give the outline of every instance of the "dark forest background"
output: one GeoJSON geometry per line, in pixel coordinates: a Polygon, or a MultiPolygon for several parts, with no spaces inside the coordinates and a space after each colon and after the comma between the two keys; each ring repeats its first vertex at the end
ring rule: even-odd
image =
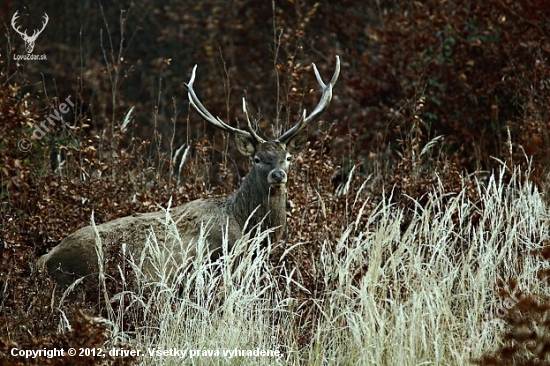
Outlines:
{"type": "Polygon", "coordinates": [[[239,101],[246,96],[266,135],[273,135],[272,129],[284,128],[296,120],[302,108],[312,108],[318,100],[318,89],[310,65],[314,61],[326,78],[332,73],[336,53],[343,59],[342,74],[323,127],[347,141],[343,146],[352,155],[365,159],[389,148],[392,152],[403,122],[422,98],[422,127],[427,138],[444,135],[442,149],[456,164],[470,170],[491,168],[491,156],[501,157],[508,153],[508,128],[513,143],[521,144],[528,154],[544,160],[548,147],[546,129],[549,80],[547,65],[548,51],[549,11],[544,1],[512,1],[497,0],[480,3],[472,1],[345,1],[341,2],[271,1],[65,2],[4,1],[1,20],[7,34],[2,48],[3,84],[20,85],[19,95],[31,94],[30,106],[45,114],[57,98],[75,95],[79,101],[79,118],[85,118],[90,132],[100,131],[121,118],[134,106],[134,134],[149,138],[155,130],[166,136],[172,133],[172,119],[177,118],[176,145],[204,135],[205,128],[197,125],[201,120],[193,113],[190,126],[185,124],[188,106],[182,83],[188,80],[193,65],[199,64],[196,88],[208,108],[232,123],[243,118],[239,101]],[[11,16],[17,10],[21,13],[17,23],[30,31],[40,28],[43,14],[47,12],[50,22],[36,41],[35,54],[47,54],[46,62],[16,62],[10,55],[23,52],[23,41],[10,26],[11,16]]]}

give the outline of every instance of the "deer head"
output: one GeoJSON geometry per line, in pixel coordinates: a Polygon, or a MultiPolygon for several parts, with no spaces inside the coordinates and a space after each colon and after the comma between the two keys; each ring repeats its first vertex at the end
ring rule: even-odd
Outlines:
{"type": "Polygon", "coordinates": [[[315,65],[312,65],[318,82],[322,90],[322,95],[318,104],[309,115],[304,110],[298,122],[291,128],[276,139],[268,141],[259,136],[253,127],[249,117],[245,99],[243,98],[242,105],[247,124],[247,130],[235,128],[222,121],[219,117],[214,117],[203,105],[197,96],[193,88],[197,66],[194,66],[189,83],[184,83],[191,104],[204,120],[216,127],[233,135],[239,152],[252,158],[252,166],[242,185],[229,200],[233,205],[233,212],[238,222],[243,225],[252,213],[256,212],[251,224],[265,220],[265,226],[271,228],[279,228],[276,236],[280,238],[281,234],[286,228],[286,207],[287,177],[292,155],[299,152],[305,145],[307,138],[307,129],[310,123],[321,115],[326,109],[331,101],[333,88],[338,78],[340,70],[340,58],[336,55],[336,66],[332,78],[328,84],[324,83],[315,65]]]}
{"type": "Polygon", "coordinates": [[[41,30],[34,30],[33,35],[28,37],[26,29],[24,33],[19,30],[19,26],[16,26],[16,21],[18,17],[18,11],[12,16],[11,25],[15,31],[22,36],[23,40],[24,40],[27,53],[32,53],[34,48],[35,42],[37,38],[45,28],[47,24],[49,19],[45,12],[43,25],[41,30]]]}

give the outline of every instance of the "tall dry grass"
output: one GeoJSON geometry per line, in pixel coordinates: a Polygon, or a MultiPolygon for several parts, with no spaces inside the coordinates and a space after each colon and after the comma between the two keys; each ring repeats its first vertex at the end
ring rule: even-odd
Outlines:
{"type": "MultiPolygon", "coordinates": [[[[158,265],[158,274],[154,280],[140,273],[141,258],[126,258],[134,277],[120,293],[110,299],[119,306],[109,316],[112,343],[107,348],[121,345],[142,351],[147,355],[136,359],[138,364],[149,365],[193,364],[198,365],[240,364],[267,365],[407,365],[430,364],[463,365],[510,342],[503,338],[507,325],[500,317],[514,310],[516,302],[529,296],[541,300],[550,294],[548,286],[536,276],[549,265],[533,252],[540,250],[548,239],[548,209],[539,190],[517,169],[509,180],[505,180],[503,172],[493,174],[486,183],[476,182],[480,201],[472,202],[466,193],[467,186],[457,194],[445,192],[442,188],[431,189],[426,205],[414,200],[412,209],[399,208],[388,195],[371,213],[362,212],[340,235],[337,244],[325,240],[314,267],[325,291],[313,299],[307,323],[303,321],[299,302],[292,295],[299,276],[278,271],[269,260],[273,247],[262,248],[261,242],[267,235],[243,238],[232,252],[225,251],[222,261],[210,262],[202,238],[198,241],[199,253],[190,268],[180,267],[177,273],[165,274],[163,264],[173,258],[158,257],[164,238],[179,238],[168,212],[165,233],[151,233],[147,242],[148,254],[158,265]],[[221,356],[198,356],[191,358],[148,356],[147,349],[218,350],[221,356]],[[223,350],[252,350],[256,349],[279,351],[280,357],[223,357],[223,350]],[[499,295],[495,283],[509,283],[514,282],[506,297],[499,295]],[[141,324],[130,332],[121,330],[129,319],[141,324]],[[305,326],[311,334],[306,344],[302,344],[305,326]]],[[[363,205],[370,198],[357,191],[348,193],[350,207],[363,205]]],[[[285,248],[289,253],[299,246],[285,248]]]]}

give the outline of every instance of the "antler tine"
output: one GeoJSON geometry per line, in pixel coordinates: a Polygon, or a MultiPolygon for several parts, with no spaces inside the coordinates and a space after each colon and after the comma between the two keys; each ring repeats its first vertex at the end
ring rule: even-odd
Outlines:
{"type": "Polygon", "coordinates": [[[195,79],[197,65],[195,65],[192,71],[191,79],[190,79],[189,83],[183,83],[188,92],[188,96],[191,104],[194,108],[201,116],[204,120],[210,123],[218,128],[231,133],[237,133],[242,134],[249,137],[253,136],[248,132],[231,126],[222,121],[219,117],[214,117],[203,105],[195,93],[193,89],[193,83],[195,79]]]}
{"type": "Polygon", "coordinates": [[[243,96],[242,100],[243,108],[246,117],[247,123],[247,127],[249,131],[252,136],[257,142],[262,143],[266,141],[257,134],[252,126],[251,120],[250,120],[247,107],[245,98],[243,96]]]}
{"type": "Polygon", "coordinates": [[[312,64],[316,78],[323,91],[322,95],[318,104],[312,112],[308,116],[305,109],[304,110],[300,119],[297,124],[283,134],[278,140],[282,142],[287,142],[300,131],[307,127],[311,122],[324,112],[330,103],[332,96],[332,90],[338,78],[340,71],[340,59],[338,55],[336,55],[336,65],[334,73],[328,85],[324,84],[319,72],[315,64],[312,64]]]}

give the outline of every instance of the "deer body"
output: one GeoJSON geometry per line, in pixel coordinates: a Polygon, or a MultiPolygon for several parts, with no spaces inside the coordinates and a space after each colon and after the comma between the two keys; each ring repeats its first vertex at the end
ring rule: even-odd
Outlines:
{"type": "MultiPolygon", "coordinates": [[[[165,258],[174,257],[177,263],[186,264],[196,253],[195,247],[202,232],[208,244],[208,248],[213,259],[221,254],[223,240],[227,240],[229,248],[245,233],[256,228],[261,230],[272,229],[269,239],[273,242],[281,241],[286,233],[287,176],[292,154],[298,153],[303,147],[307,139],[307,124],[325,110],[331,98],[332,88],[338,76],[339,70],[339,57],[331,83],[324,85],[315,67],[315,72],[323,91],[320,103],[308,117],[304,114],[298,124],[274,141],[263,140],[253,130],[248,119],[248,131],[236,129],[213,117],[202,105],[192,89],[196,65],[190,83],[186,85],[192,105],[205,120],[224,130],[233,133],[238,150],[252,159],[252,167],[239,188],[233,195],[227,198],[199,199],[170,209],[169,214],[180,238],[167,236],[158,240],[162,242],[162,250],[165,258]]],[[[76,231],[64,239],[47,254],[39,258],[39,268],[45,268],[52,277],[63,286],[67,286],[77,278],[86,276],[91,279],[98,269],[98,258],[96,250],[96,234],[93,226],[87,226],[76,231]]],[[[152,229],[157,235],[166,231],[166,213],[162,211],[125,217],[95,226],[104,248],[109,246],[125,244],[128,252],[136,259],[140,257],[152,229]]],[[[145,261],[142,269],[152,275],[155,271],[153,263],[145,261]]],[[[246,106],[243,99],[243,105],[246,114],[246,106]]]]}
{"type": "MultiPolygon", "coordinates": [[[[170,209],[170,214],[181,236],[181,242],[190,244],[200,236],[201,228],[207,233],[206,238],[209,244],[209,249],[213,251],[220,250],[213,243],[222,243],[222,232],[228,232],[227,243],[233,243],[242,236],[242,229],[232,217],[227,199],[200,199],[170,209]],[[227,223],[214,228],[214,223],[227,223]]],[[[154,212],[123,217],[97,226],[96,227],[105,252],[110,245],[119,245],[126,244],[127,250],[135,259],[139,258],[151,229],[159,236],[159,240],[164,240],[163,249],[166,258],[171,255],[177,256],[176,261],[183,263],[194,255],[192,246],[189,251],[182,251],[176,238],[164,238],[160,235],[165,232],[165,222],[166,214],[162,212],[154,212]]],[[[62,286],[68,286],[79,277],[88,277],[92,281],[98,269],[98,258],[95,245],[96,235],[93,226],[87,226],[76,231],[64,239],[54,248],[50,252],[39,259],[39,266],[46,269],[51,276],[62,286]]],[[[153,277],[154,269],[150,262],[145,262],[143,269],[153,277]]]]}

